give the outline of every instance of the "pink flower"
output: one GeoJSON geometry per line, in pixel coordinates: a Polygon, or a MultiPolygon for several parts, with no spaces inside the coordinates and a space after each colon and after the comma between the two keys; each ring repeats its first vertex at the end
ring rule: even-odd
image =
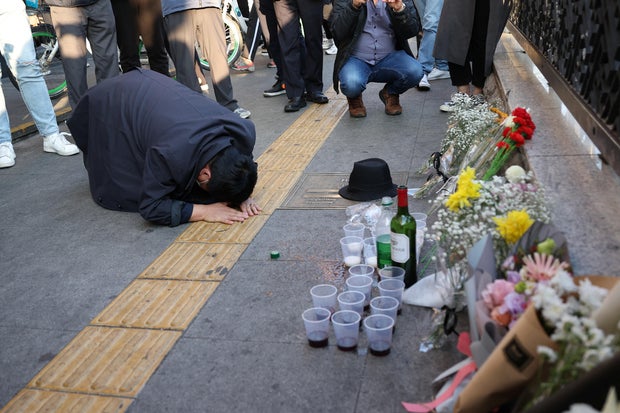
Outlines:
{"type": "Polygon", "coordinates": [[[524,265],[521,271],[524,279],[528,279],[536,281],[545,281],[550,279],[561,269],[565,269],[568,267],[568,263],[563,262],[551,255],[541,254],[535,251],[535,254],[524,257],[523,260],[524,265]]]}
{"type": "Polygon", "coordinates": [[[508,281],[501,279],[499,279],[487,285],[485,289],[481,294],[483,300],[488,309],[491,310],[502,305],[504,303],[504,299],[506,295],[514,291],[514,284],[508,281]]]}

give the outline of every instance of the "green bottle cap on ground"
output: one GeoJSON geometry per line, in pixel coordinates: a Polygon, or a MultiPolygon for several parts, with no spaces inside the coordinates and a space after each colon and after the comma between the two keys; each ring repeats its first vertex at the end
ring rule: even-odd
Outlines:
{"type": "Polygon", "coordinates": [[[271,251],[270,255],[271,259],[276,259],[280,258],[280,252],[276,250],[272,251],[271,251]]]}

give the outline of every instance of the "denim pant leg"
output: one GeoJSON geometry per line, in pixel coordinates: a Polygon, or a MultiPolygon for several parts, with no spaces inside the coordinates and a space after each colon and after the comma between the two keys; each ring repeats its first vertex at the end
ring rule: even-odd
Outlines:
{"type": "Polygon", "coordinates": [[[415,59],[402,50],[399,50],[391,53],[380,61],[373,68],[368,82],[386,83],[387,92],[391,94],[401,94],[418,85],[424,73],[421,64],[415,59]]]}
{"type": "Polygon", "coordinates": [[[443,5],[443,0],[417,0],[415,4],[423,5],[421,13],[421,19],[423,32],[423,36],[420,45],[418,56],[418,60],[422,66],[425,74],[427,74],[435,67],[441,70],[448,70],[447,60],[435,60],[433,56],[433,52],[437,29],[443,5]]]}
{"type": "MultiPolygon", "coordinates": [[[[9,68],[14,74],[19,84],[22,97],[41,135],[46,136],[59,132],[54,110],[50,100],[46,84],[42,76],[33,45],[30,27],[23,2],[15,0],[4,0],[3,7],[9,7],[0,14],[0,48],[9,68]]],[[[10,141],[10,129],[8,116],[4,99],[0,103],[0,141],[10,141]]]]}
{"type": "Polygon", "coordinates": [[[343,94],[349,98],[355,98],[360,96],[366,88],[372,69],[369,64],[355,57],[351,56],[342,67],[338,75],[340,84],[340,89],[343,94]]]}

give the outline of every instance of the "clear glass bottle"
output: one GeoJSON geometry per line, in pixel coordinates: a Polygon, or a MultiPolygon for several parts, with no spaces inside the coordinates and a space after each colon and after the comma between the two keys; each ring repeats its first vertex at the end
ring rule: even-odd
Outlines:
{"type": "Polygon", "coordinates": [[[416,245],[416,224],[415,220],[410,214],[408,208],[408,195],[406,186],[400,186],[397,188],[398,206],[396,215],[391,219],[391,257],[392,265],[400,267],[405,269],[405,289],[414,284],[417,280],[416,245]]]}
{"type": "Polygon", "coordinates": [[[375,225],[374,235],[376,239],[377,249],[377,268],[383,268],[392,265],[391,258],[391,221],[394,215],[394,212],[392,208],[393,204],[393,199],[387,196],[382,198],[381,205],[382,203],[382,211],[375,225]]]}

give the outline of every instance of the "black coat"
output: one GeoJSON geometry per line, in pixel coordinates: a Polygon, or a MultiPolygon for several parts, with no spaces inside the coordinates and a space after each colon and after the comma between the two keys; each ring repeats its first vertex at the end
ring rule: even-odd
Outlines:
{"type": "MultiPolygon", "coordinates": [[[[333,8],[330,20],[330,28],[336,45],[338,50],[334,65],[333,76],[333,86],[335,91],[339,93],[339,72],[350,56],[352,47],[358,39],[364,27],[367,17],[367,7],[365,5],[357,9],[353,7],[351,0],[334,0],[333,8]]],[[[388,7],[389,16],[396,41],[396,50],[403,50],[412,57],[414,57],[413,53],[408,43],[408,39],[417,35],[420,29],[420,21],[412,0],[402,0],[405,5],[405,10],[401,13],[395,13],[388,7]]]]}
{"type": "Polygon", "coordinates": [[[98,204],[108,209],[139,212],[148,221],[174,226],[186,221],[188,208],[186,202],[206,204],[222,200],[199,189],[195,183],[199,172],[219,151],[233,144],[243,153],[251,156],[255,141],[255,127],[251,121],[245,120],[212,100],[161,74],[148,70],[136,69],[126,74],[106,80],[91,88],[81,99],[67,123],[78,146],[83,152],[85,165],[88,171],[91,194],[98,204]],[[203,194],[196,200],[196,193],[203,194]]]}

